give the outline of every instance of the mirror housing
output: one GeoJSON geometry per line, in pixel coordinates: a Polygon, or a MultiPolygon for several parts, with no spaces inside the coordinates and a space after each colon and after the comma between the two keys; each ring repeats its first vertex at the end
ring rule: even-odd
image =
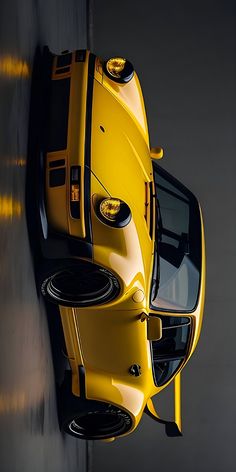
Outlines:
{"type": "Polygon", "coordinates": [[[147,339],[151,341],[156,341],[161,339],[162,337],[162,320],[157,316],[150,316],[145,313],[142,313],[141,317],[141,321],[147,320],[147,339]]]}
{"type": "Polygon", "coordinates": [[[161,339],[162,337],[162,320],[158,316],[152,315],[151,316],[143,312],[141,315],[141,322],[145,321],[146,319],[147,323],[147,339],[151,341],[156,341],[161,339]]]}
{"type": "Polygon", "coordinates": [[[163,153],[164,155],[163,148],[159,146],[157,147],[152,147],[150,150],[150,155],[152,159],[154,159],[158,160],[163,158],[163,153]]]}
{"type": "Polygon", "coordinates": [[[149,316],[147,322],[147,336],[148,340],[155,341],[160,340],[162,337],[162,321],[159,317],[149,316]]]}

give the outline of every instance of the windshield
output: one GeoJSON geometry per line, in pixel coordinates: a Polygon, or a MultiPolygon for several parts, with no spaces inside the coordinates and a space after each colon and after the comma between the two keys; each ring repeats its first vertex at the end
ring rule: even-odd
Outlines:
{"type": "Polygon", "coordinates": [[[190,328],[190,319],[186,317],[160,316],[162,320],[162,338],[158,341],[151,341],[154,377],[156,385],[161,386],[167,382],[173,376],[184,361],[186,354],[189,340],[190,328]]]}
{"type": "Polygon", "coordinates": [[[151,299],[151,304],[154,309],[180,312],[193,310],[197,302],[200,280],[201,258],[201,226],[199,208],[197,201],[191,192],[189,192],[186,188],[154,162],[153,162],[157,213],[156,224],[156,252],[154,262],[151,299]]]}

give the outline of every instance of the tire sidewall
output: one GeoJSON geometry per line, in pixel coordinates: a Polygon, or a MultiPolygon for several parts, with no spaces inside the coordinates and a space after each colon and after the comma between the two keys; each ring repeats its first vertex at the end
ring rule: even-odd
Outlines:
{"type": "Polygon", "coordinates": [[[40,283],[40,290],[44,298],[50,302],[59,305],[71,307],[79,307],[94,306],[103,304],[108,303],[113,300],[119,295],[120,291],[120,285],[118,279],[109,271],[105,268],[84,260],[76,262],[72,260],[64,260],[60,261],[56,261],[48,271],[41,276],[40,283]],[[70,268],[78,268],[79,263],[82,265],[87,263],[94,267],[94,269],[108,277],[112,284],[112,288],[111,293],[107,298],[100,300],[89,300],[84,302],[80,301],[63,300],[52,296],[48,291],[47,287],[53,277],[61,272],[70,268]]]}
{"type": "Polygon", "coordinates": [[[71,413],[62,423],[62,428],[64,432],[78,439],[96,440],[107,439],[111,437],[119,436],[126,433],[131,429],[132,425],[132,421],[130,416],[123,410],[118,409],[117,407],[113,407],[113,415],[118,418],[122,418],[124,422],[124,427],[119,429],[118,431],[111,431],[104,434],[91,435],[87,434],[78,434],[70,429],[70,425],[73,421],[83,417],[90,414],[94,415],[98,413],[111,413],[111,409],[107,406],[107,409],[104,409],[104,406],[97,404],[96,408],[92,407],[91,403],[88,399],[87,404],[85,409],[84,407],[84,411],[76,414],[71,413]]]}

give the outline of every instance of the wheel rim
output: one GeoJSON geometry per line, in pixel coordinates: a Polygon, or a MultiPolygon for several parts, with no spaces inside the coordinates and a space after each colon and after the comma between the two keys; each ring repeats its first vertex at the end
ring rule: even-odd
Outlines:
{"type": "Polygon", "coordinates": [[[106,271],[102,271],[96,268],[80,267],[70,267],[60,271],[55,274],[48,280],[47,291],[50,296],[51,297],[59,302],[67,302],[81,304],[103,303],[106,300],[113,296],[114,286],[112,279],[106,271]]]}

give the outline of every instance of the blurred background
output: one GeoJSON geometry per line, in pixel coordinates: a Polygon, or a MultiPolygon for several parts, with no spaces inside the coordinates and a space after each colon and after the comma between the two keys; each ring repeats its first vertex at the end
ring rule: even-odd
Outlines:
{"type": "MultiPolygon", "coordinates": [[[[2,0],[0,7],[0,468],[1,472],[36,471],[69,472],[91,470],[98,472],[127,470],[133,469],[150,472],[159,467],[168,472],[179,466],[182,472],[230,472],[235,470],[233,450],[236,418],[235,393],[235,304],[236,222],[235,161],[236,141],[235,137],[236,19],[236,2],[232,0],[178,0],[123,1],[87,0],[2,0]],[[52,312],[48,320],[45,306],[38,298],[34,282],[32,258],[29,244],[25,212],[25,185],[31,79],[34,54],[38,44],[47,44],[53,52],[59,53],[63,50],[90,47],[97,54],[105,58],[115,54],[123,55],[132,61],[140,79],[145,101],[152,146],[162,145],[166,153],[161,164],[196,194],[202,206],[205,223],[207,254],[207,286],[205,316],[202,334],[196,351],[183,373],[183,438],[167,438],[162,427],[145,416],[138,429],[131,435],[109,444],[96,442],[89,444],[61,434],[58,426],[56,406],[55,381],[59,369],[55,362],[55,347],[50,335],[57,341],[58,312],[52,312]]],[[[169,416],[172,409],[171,392],[163,392],[155,402],[161,415],[169,416]]]]}
{"type": "Polygon", "coordinates": [[[26,222],[25,199],[25,188],[31,82],[35,52],[38,45],[48,45],[52,51],[59,53],[66,48],[74,49],[87,47],[87,5],[85,0],[50,0],[46,2],[39,0],[2,0],[0,4],[0,468],[1,472],[48,472],[83,471],[90,470],[88,443],[63,434],[59,431],[56,403],[55,380],[60,371],[61,354],[58,324],[60,319],[57,310],[50,311],[47,318],[46,307],[36,293],[32,259],[26,222]]]}

